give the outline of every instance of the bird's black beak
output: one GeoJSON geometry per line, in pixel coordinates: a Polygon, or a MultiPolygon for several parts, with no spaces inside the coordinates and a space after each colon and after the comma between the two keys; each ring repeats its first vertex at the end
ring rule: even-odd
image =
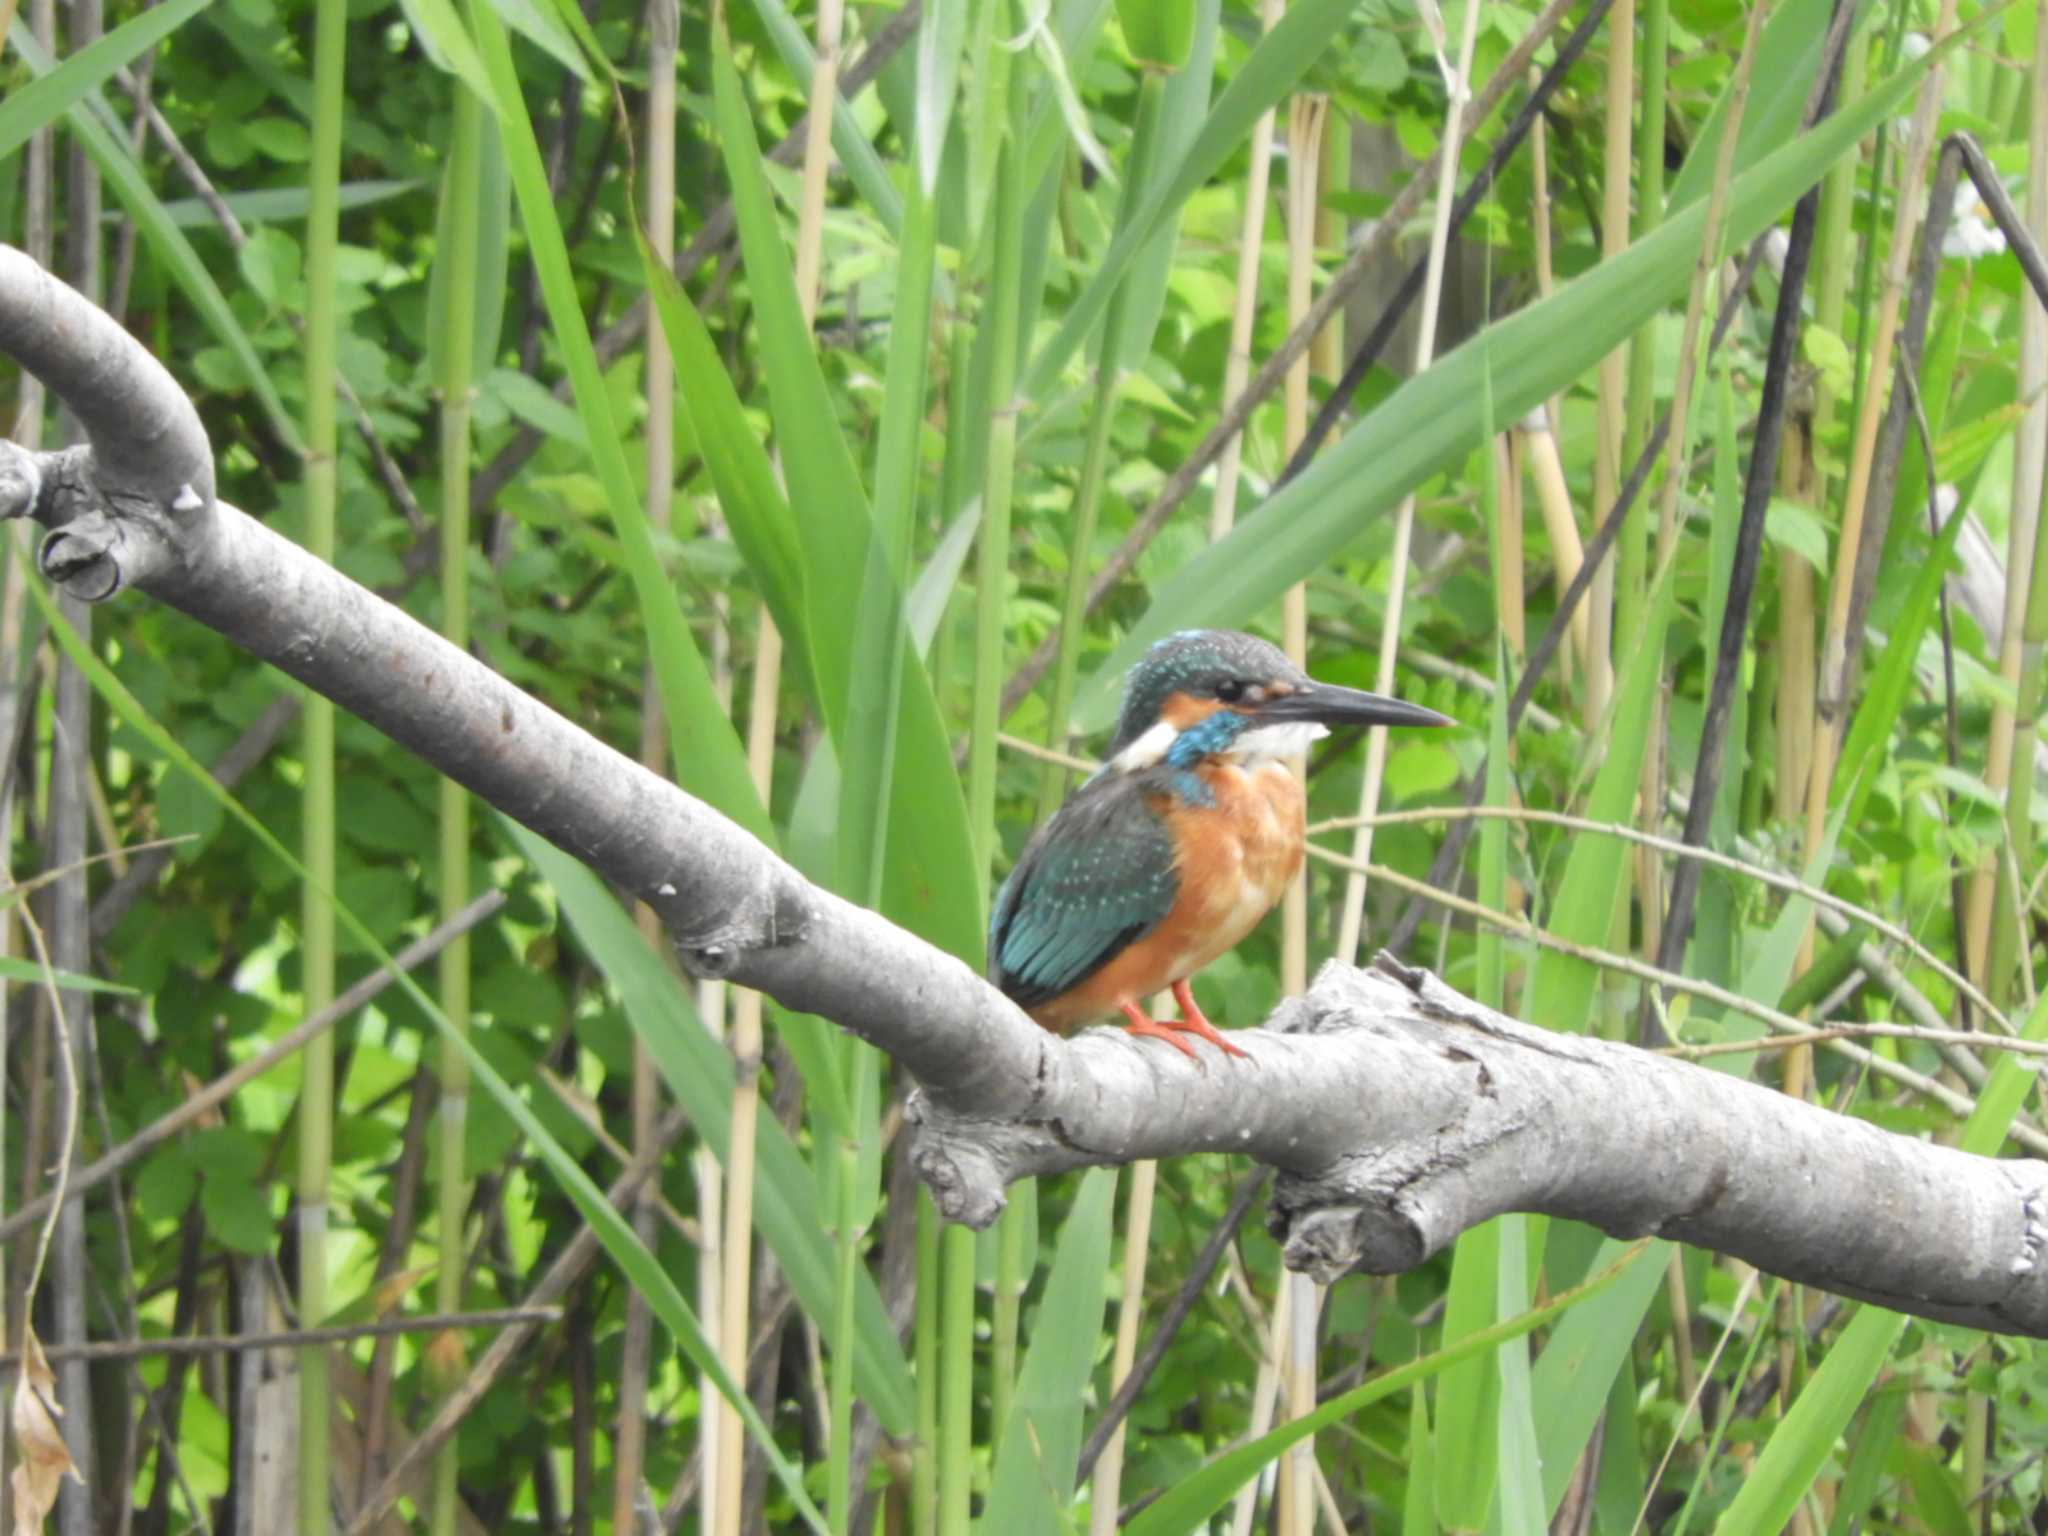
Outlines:
{"type": "Polygon", "coordinates": [[[1457,724],[1452,718],[1430,709],[1371,692],[1311,681],[1298,686],[1293,692],[1269,698],[1259,704],[1256,714],[1260,723],[1317,723],[1332,727],[1382,725],[1408,727],[1439,727],[1457,724]]]}

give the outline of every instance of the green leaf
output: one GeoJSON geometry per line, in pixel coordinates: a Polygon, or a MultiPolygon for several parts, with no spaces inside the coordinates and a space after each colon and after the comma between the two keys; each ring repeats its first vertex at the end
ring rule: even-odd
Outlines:
{"type": "Polygon", "coordinates": [[[1611,1387],[1664,1280],[1675,1248],[1671,1243],[1628,1244],[1609,1239],[1593,1260],[1596,1271],[1619,1269],[1618,1281],[1599,1307],[1581,1309],[1568,1315],[1548,1338],[1534,1365],[1533,1399],[1543,1407],[1537,1425],[1537,1454],[1543,1472],[1541,1513],[1546,1517],[1556,1512],[1610,1396],[1611,1387]]]}
{"type": "Polygon", "coordinates": [[[1035,1327],[1018,1376],[1012,1410],[996,1458],[983,1529],[996,1536],[1056,1536],[1071,1498],[1088,1385],[1103,1318],[1110,1256],[1110,1220],[1117,1180],[1114,1170],[1094,1167],[1084,1174],[1060,1234],[1035,1327]]]}
{"type": "MultiPolygon", "coordinates": [[[[1500,1474],[1492,1528],[1512,1536],[1544,1536],[1548,1529],[1544,1499],[1544,1464],[1539,1462],[1538,1432],[1526,1335],[1504,1340],[1497,1352],[1500,1377],[1499,1422],[1500,1474]]],[[[1500,1217],[1498,1305],[1502,1321],[1510,1321],[1529,1307],[1529,1217],[1518,1213],[1500,1217]]],[[[1544,1398],[1544,1421],[1550,1421],[1553,1400],[1544,1398]]],[[[1596,1310],[1605,1321],[1609,1309],[1604,1307],[1596,1310]]],[[[1577,1463],[1575,1458],[1565,1464],[1568,1470],[1577,1463]]]]}
{"type": "MultiPolygon", "coordinates": [[[[1498,1472],[1499,1380],[1497,1356],[1491,1352],[1475,1352],[1446,1368],[1437,1389],[1435,1421],[1438,1433],[1436,1468],[1436,1517],[1444,1527],[1475,1529],[1485,1521],[1498,1472]]],[[[1454,1243],[1441,1340],[1447,1351],[1495,1326],[1500,1314],[1497,1291],[1500,1256],[1500,1219],[1496,1218],[1464,1231],[1454,1243]]]]}
{"type": "MultiPolygon", "coordinates": [[[[765,372],[794,513],[802,532],[796,543],[803,572],[803,620],[820,709],[845,765],[874,764],[872,740],[861,742],[852,726],[856,718],[879,730],[888,666],[872,664],[858,677],[852,667],[868,576],[887,587],[886,606],[900,614],[901,600],[890,573],[868,564],[874,535],[869,505],[799,302],[790,263],[774,219],[754,129],[729,53],[721,46],[714,57],[715,106],[746,266],[759,323],[765,372]]],[[[948,736],[927,676],[898,618],[887,653],[896,656],[902,676],[893,763],[885,781],[871,769],[856,779],[840,804],[847,819],[836,885],[853,900],[865,899],[878,791],[887,790],[886,912],[931,942],[972,963],[982,950],[981,905],[965,805],[948,736]]]]}
{"type": "MultiPolygon", "coordinates": [[[[275,1245],[276,1233],[268,1190],[245,1177],[209,1171],[200,1187],[200,1209],[209,1235],[229,1249],[245,1255],[258,1256],[268,1254],[275,1245]]],[[[307,1326],[317,1325],[320,1319],[312,1319],[307,1326]]]]}
{"type": "MultiPolygon", "coordinates": [[[[1675,604],[1673,566],[1667,566],[1648,601],[1646,632],[1631,647],[1614,696],[1605,754],[1583,813],[1589,820],[1607,824],[1626,823],[1632,814],[1650,729],[1657,715],[1650,701],[1664,684],[1662,643],[1675,604]]],[[[1605,947],[1619,903],[1627,900],[1630,846],[1618,837],[1592,836],[1574,839],[1546,927],[1557,938],[1581,945],[1605,947]]],[[[1593,1013],[1599,970],[1588,960],[1547,947],[1538,952],[1528,987],[1526,1009],[1531,1021],[1564,1032],[1586,1032],[1593,1013]]]]}
{"type": "Polygon", "coordinates": [[[468,32],[450,0],[399,0],[407,21],[424,54],[434,66],[455,76],[488,107],[492,99],[488,78],[468,32]]]}
{"type": "MultiPolygon", "coordinates": [[[[1113,714],[1119,681],[1150,644],[1172,630],[1198,624],[1233,625],[1276,600],[1289,585],[1326,566],[1368,520],[1435,473],[1462,461],[1479,443],[1480,419],[1473,407],[1490,373],[1495,420],[1514,420],[1577,379],[1686,288],[1704,235],[1705,204],[1694,204],[1613,259],[1605,260],[1543,301],[1494,324],[1403,386],[1225,538],[1196,556],[1153,592],[1151,605],[1092,677],[1077,710],[1085,729],[1102,729],[1113,714]]],[[[1733,184],[1728,201],[1728,237],[1732,244],[1754,236],[1906,98],[1939,48],[1772,154],[1733,184]]],[[[1306,5],[1290,9],[1283,28],[1311,14],[1306,5]]]]}
{"type": "Polygon", "coordinates": [[[1171,71],[1181,69],[1187,64],[1194,41],[1196,7],[1192,0],[1116,0],[1117,15],[1131,56],[1139,65],[1171,71]]]}

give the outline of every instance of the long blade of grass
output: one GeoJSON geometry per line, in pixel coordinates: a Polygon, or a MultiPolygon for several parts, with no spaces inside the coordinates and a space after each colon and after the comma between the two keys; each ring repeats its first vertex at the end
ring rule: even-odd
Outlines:
{"type": "MultiPolygon", "coordinates": [[[[1543,1400],[1546,1422],[1551,1412],[1551,1402],[1533,1395],[1527,1336],[1518,1336],[1501,1342],[1496,1352],[1501,1385],[1498,1440],[1500,1456],[1498,1496],[1488,1528],[1512,1536],[1543,1536],[1549,1527],[1545,1512],[1543,1466],[1539,1461],[1539,1434],[1536,1422],[1536,1403],[1543,1400]]],[[[1519,1316],[1529,1308],[1530,1217],[1516,1212],[1502,1217],[1497,1301],[1503,1322],[1519,1316]]],[[[1608,1307],[1586,1310],[1607,1319],[1608,1307]]]]}
{"type": "Polygon", "coordinates": [[[670,733],[674,768],[687,788],[772,846],[775,835],[748,773],[745,758],[683,616],[675,588],[660,565],[578,295],[575,274],[505,33],[490,3],[474,5],[472,19],[488,73],[500,131],[535,270],[570,377],[576,404],[589,432],[592,456],[648,637],[650,654],[670,733]]]}
{"type": "Polygon", "coordinates": [[[1646,1247],[1608,1239],[1594,1260],[1596,1272],[1621,1267],[1621,1277],[1599,1307],[1583,1309],[1568,1315],[1546,1341],[1533,1371],[1533,1400],[1543,1406],[1537,1427],[1537,1452],[1542,1470],[1542,1513],[1546,1521],[1558,1508],[1610,1396],[1610,1389],[1634,1342],[1639,1326],[1661,1287],[1674,1245],[1656,1241],[1646,1247]]]}
{"type": "Polygon", "coordinates": [[[997,1449],[983,1529],[996,1536],[1054,1536],[1063,1528],[1065,1507],[1071,1502],[1089,1379],[1101,1330],[1110,1255],[1110,1219],[1117,1180],[1113,1169],[1094,1168],[1084,1176],[1062,1228],[1040,1308],[1041,1321],[1026,1351],[1001,1444],[997,1449]]]}
{"type": "MultiPolygon", "coordinates": [[[[729,54],[721,44],[714,59],[715,106],[762,343],[766,374],[794,514],[799,521],[806,624],[817,681],[817,701],[845,765],[855,764],[861,793],[883,786],[850,729],[854,715],[875,721],[890,680],[887,665],[856,677],[849,637],[860,633],[863,583],[849,577],[867,572],[874,533],[869,504],[799,304],[792,270],[775,222],[755,131],[729,54]],[[855,710],[856,691],[875,694],[855,710]]],[[[930,683],[900,624],[901,593],[893,572],[875,571],[889,589],[887,607],[898,613],[889,645],[903,676],[887,798],[886,910],[929,940],[968,960],[978,957],[982,941],[965,801],[930,683]]],[[[857,808],[840,801],[856,818],[841,836],[840,889],[862,900],[882,805],[874,799],[857,808]]]]}
{"type": "MultiPolygon", "coordinates": [[[[1662,686],[1663,639],[1675,605],[1674,566],[1668,566],[1648,599],[1647,623],[1639,644],[1633,643],[1617,694],[1606,750],[1585,809],[1588,818],[1611,824],[1628,821],[1636,797],[1642,762],[1656,713],[1650,704],[1655,690],[1662,686]]],[[[1627,900],[1627,846],[1617,838],[1575,838],[1546,926],[1555,936],[1592,947],[1603,944],[1611,930],[1617,902],[1627,900]]],[[[1533,966],[1525,1005],[1531,1021],[1565,1032],[1583,1032],[1592,1018],[1599,971],[1591,962],[1555,950],[1541,949],[1533,966]]]]}
{"type": "MultiPolygon", "coordinates": [[[[723,1162],[728,1155],[733,1073],[730,1056],[699,1022],[686,989],[641,937],[629,916],[587,867],[520,825],[500,818],[514,844],[551,885],[581,946],[618,991],[628,1018],[699,1134],[723,1162]]],[[[777,1258],[799,1302],[832,1345],[833,1250],[827,1234],[827,1207],[809,1167],[781,1124],[771,1114],[757,1123],[755,1225],[777,1258]]],[[[853,1355],[859,1391],[891,1434],[908,1433],[913,1410],[909,1370],[872,1278],[861,1271],[853,1355]]]]}
{"type": "MultiPolygon", "coordinates": [[[[1706,207],[1697,202],[1614,259],[1602,263],[1549,298],[1498,323],[1404,385],[1226,538],[1198,554],[1155,591],[1151,605],[1090,681],[1076,710],[1086,728],[1100,729],[1114,711],[1118,681],[1150,644],[1171,630],[1201,623],[1241,622],[1357,537],[1360,525],[1431,475],[1471,453],[1482,427],[1469,402],[1479,398],[1489,373],[1497,419],[1517,419],[1583,374],[1660,307],[1685,290],[1704,232],[1706,207]]],[[[1753,237],[1911,93],[1938,47],[1805,135],[1773,153],[1731,187],[1728,236],[1733,244],[1753,237]]]]}

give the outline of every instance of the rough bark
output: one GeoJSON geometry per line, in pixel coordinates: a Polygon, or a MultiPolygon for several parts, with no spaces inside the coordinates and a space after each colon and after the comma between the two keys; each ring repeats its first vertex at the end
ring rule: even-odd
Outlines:
{"type": "Polygon", "coordinates": [[[656,909],[691,972],[729,977],[839,1023],[895,1056],[917,1077],[915,1163],[949,1218],[982,1226],[996,1215],[1008,1181],[1029,1174],[1200,1151],[1239,1150],[1279,1170],[1273,1218],[1291,1264],[1327,1278],[1355,1264],[1390,1271],[1417,1264],[1475,1222],[1509,1209],[1568,1215],[1620,1236],[1650,1232],[1735,1253],[1772,1272],[1909,1311],[1996,1330],[2048,1334],[2048,1163],[1976,1158],[1817,1109],[1728,1076],[1617,1045],[1545,1032],[1496,1014],[1386,957],[1365,973],[1333,965],[1263,1028],[1234,1035],[1251,1059],[1195,1061],[1116,1031],[1049,1037],[961,962],[809,882],[754,839],[670,783],[596,740],[403,614],[212,495],[211,457],[196,414],[169,374],[102,314],[16,252],[0,246],[0,346],[60,391],[91,434],[90,451],[38,455],[0,444],[0,515],[32,515],[52,528],[40,552],[44,569],[80,597],[105,598],[130,585],[173,605],[340,703],[656,909]]]}

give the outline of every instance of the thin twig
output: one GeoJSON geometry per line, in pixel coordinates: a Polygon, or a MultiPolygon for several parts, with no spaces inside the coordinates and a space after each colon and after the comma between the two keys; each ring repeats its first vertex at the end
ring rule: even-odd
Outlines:
{"type": "MultiPolygon", "coordinates": [[[[1598,835],[1608,835],[1646,847],[1748,876],[1771,888],[1806,899],[1864,925],[1912,953],[1993,1018],[2005,1022],[2003,1016],[1969,980],[1903,929],[1876,913],[1796,877],[1713,849],[1686,843],[1626,825],[1593,820],[1565,813],[1510,806],[1442,806],[1383,813],[1369,819],[1380,825],[1494,819],[1555,826],[1598,835]]],[[[1310,834],[1350,829],[1368,818],[1346,817],[1321,821],[1308,828],[1310,834]]]]}
{"type": "MultiPolygon", "coordinates": [[[[74,1359],[101,1362],[163,1356],[194,1356],[273,1348],[295,1348],[346,1342],[363,1337],[382,1337],[460,1329],[542,1324],[559,1320],[562,1310],[553,1306],[517,1307],[390,1318],[352,1325],[339,1325],[303,1330],[95,1341],[81,1344],[47,1346],[43,1352],[52,1361],[74,1359]]],[[[19,1364],[18,1353],[0,1354],[0,1368],[19,1364]]]]}

